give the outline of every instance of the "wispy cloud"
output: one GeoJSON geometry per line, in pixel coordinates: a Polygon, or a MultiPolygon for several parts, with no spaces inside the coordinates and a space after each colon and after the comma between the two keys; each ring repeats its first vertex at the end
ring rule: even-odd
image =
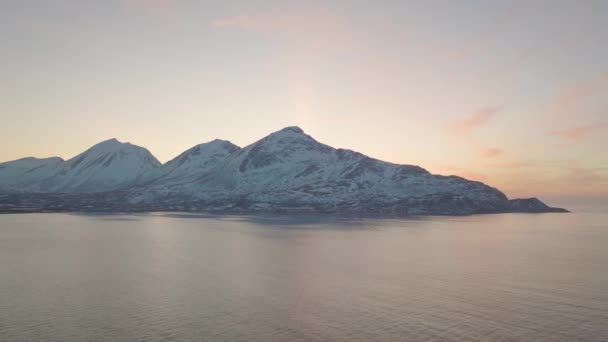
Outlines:
{"type": "Polygon", "coordinates": [[[561,92],[549,106],[549,110],[548,115],[552,117],[569,115],[576,105],[588,98],[596,95],[608,87],[608,70],[601,73],[598,73],[596,77],[580,83],[571,85],[563,90],[561,92]]]}
{"type": "Polygon", "coordinates": [[[503,154],[504,152],[502,149],[498,148],[487,148],[480,150],[479,155],[482,159],[490,159],[495,158],[503,154]]]}
{"type": "Polygon", "coordinates": [[[593,184],[604,187],[608,186],[608,168],[596,167],[597,168],[581,167],[571,167],[565,177],[565,179],[570,180],[573,182],[582,182],[586,184],[593,184]]]}
{"type": "Polygon", "coordinates": [[[517,161],[506,163],[495,163],[492,174],[501,176],[496,178],[498,188],[506,191],[512,195],[525,197],[532,196],[543,196],[562,197],[575,195],[582,196],[606,194],[608,190],[608,168],[594,166],[577,159],[561,159],[557,160],[542,160],[524,161],[519,167],[517,161]]]}
{"type": "Polygon", "coordinates": [[[495,147],[489,147],[485,144],[479,141],[474,134],[475,131],[487,125],[502,108],[498,106],[486,107],[458,120],[452,122],[447,126],[448,133],[457,138],[468,146],[474,155],[483,160],[496,159],[505,153],[501,148],[495,147]]]}
{"type": "Polygon", "coordinates": [[[571,128],[552,132],[553,135],[558,136],[564,138],[575,140],[582,140],[587,138],[595,134],[595,133],[608,131],[608,122],[603,122],[571,128]]]}
{"type": "Polygon", "coordinates": [[[574,194],[581,196],[586,196],[601,195],[605,196],[608,190],[608,168],[604,167],[595,167],[581,166],[574,164],[575,165],[561,169],[561,174],[552,181],[553,184],[559,184],[551,189],[546,189],[547,192],[562,196],[571,196],[574,194]]]}
{"type": "Polygon", "coordinates": [[[534,168],[538,167],[538,164],[534,162],[530,161],[512,160],[509,160],[505,161],[500,161],[490,164],[493,167],[505,169],[523,169],[534,168]]]}
{"type": "Polygon", "coordinates": [[[471,134],[474,130],[487,124],[501,109],[501,107],[486,107],[466,117],[451,123],[448,128],[449,132],[454,135],[467,136],[471,134]]]}

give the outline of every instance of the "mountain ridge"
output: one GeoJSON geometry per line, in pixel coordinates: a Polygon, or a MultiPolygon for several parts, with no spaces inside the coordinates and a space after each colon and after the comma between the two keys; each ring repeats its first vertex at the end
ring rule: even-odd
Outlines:
{"type": "MultiPolygon", "coordinates": [[[[156,210],[246,212],[355,212],[388,213],[403,215],[454,215],[507,212],[561,212],[565,209],[549,207],[536,198],[511,200],[499,190],[483,183],[456,176],[434,175],[420,166],[395,164],[372,158],[355,151],[334,148],[319,142],[296,126],[288,126],[242,148],[228,141],[218,139],[191,147],[163,165],[145,148],[111,139],[99,143],[67,161],[54,160],[53,166],[44,166],[49,174],[38,181],[33,177],[28,178],[27,187],[22,181],[25,173],[14,172],[9,175],[0,168],[0,190],[5,193],[39,193],[38,207],[45,211],[53,203],[43,197],[54,198],[54,205],[69,210],[97,211],[114,207],[116,203],[124,211],[151,211],[156,210]],[[93,201],[86,207],[78,202],[93,201]],[[65,194],[60,201],[57,194],[65,194]]],[[[31,202],[33,196],[22,196],[31,202]]]]}
{"type": "MultiPolygon", "coordinates": [[[[114,138],[95,144],[81,153],[67,160],[57,157],[40,159],[32,158],[40,163],[36,170],[44,170],[45,172],[38,171],[39,177],[35,179],[26,175],[36,171],[32,168],[22,168],[21,173],[13,172],[10,176],[0,168],[0,189],[4,191],[37,192],[95,192],[100,189],[104,191],[115,190],[133,185],[140,176],[149,169],[159,167],[161,163],[148,150],[142,147],[128,143],[123,143],[114,138]],[[27,183],[22,181],[27,179],[27,183]]],[[[14,169],[18,162],[30,159],[27,158],[1,164],[14,169]]]]}

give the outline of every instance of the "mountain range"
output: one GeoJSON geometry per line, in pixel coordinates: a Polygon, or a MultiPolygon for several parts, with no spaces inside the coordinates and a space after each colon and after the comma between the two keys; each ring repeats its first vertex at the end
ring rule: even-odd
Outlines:
{"type": "Polygon", "coordinates": [[[287,127],[243,148],[224,140],[216,140],[195,146],[162,165],[146,148],[112,139],[97,144],[67,161],[57,157],[40,159],[30,157],[0,164],[0,212],[79,211],[193,211],[220,212],[337,212],[412,215],[459,215],[479,213],[522,212],[565,212],[564,208],[552,208],[535,198],[510,200],[501,191],[480,182],[468,180],[461,177],[434,175],[419,166],[394,164],[371,158],[355,151],[334,148],[319,142],[297,127],[287,127]]]}

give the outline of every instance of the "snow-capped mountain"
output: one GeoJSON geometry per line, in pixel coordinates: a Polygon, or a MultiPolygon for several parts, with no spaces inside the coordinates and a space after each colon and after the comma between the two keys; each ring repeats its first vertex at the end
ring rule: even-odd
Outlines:
{"type": "Polygon", "coordinates": [[[240,150],[240,148],[228,141],[216,139],[210,142],[197,145],[187,150],[158,168],[152,169],[142,176],[138,183],[141,186],[152,184],[172,184],[187,183],[195,180],[200,175],[212,170],[216,167],[229,156],[240,150]]]}
{"type": "Polygon", "coordinates": [[[29,157],[9,162],[0,163],[0,191],[16,191],[20,192],[54,176],[59,170],[64,162],[64,160],[58,157],[44,158],[40,159],[38,158],[29,157]]]}
{"type": "Polygon", "coordinates": [[[123,189],[133,185],[144,174],[162,165],[147,149],[128,143],[122,143],[115,139],[110,139],[97,144],[80,154],[68,160],[63,164],[61,169],[54,177],[43,184],[42,188],[57,192],[97,192],[123,189]]]}
{"type": "Polygon", "coordinates": [[[501,192],[480,182],[470,181],[460,177],[433,175],[418,166],[393,164],[374,159],[353,151],[333,148],[318,142],[297,127],[287,127],[227,156],[211,167],[203,169],[180,181],[167,182],[161,179],[133,191],[129,201],[136,204],[157,203],[185,204],[188,208],[198,208],[222,210],[267,211],[344,211],[397,212],[405,214],[424,214],[488,212],[508,211],[510,205],[506,196],[501,192]]]}
{"type": "Polygon", "coordinates": [[[133,185],[144,174],[162,165],[147,149],[128,143],[122,143],[115,139],[111,139],[97,144],[88,149],[84,152],[66,161],[56,157],[44,159],[26,158],[11,162],[0,164],[0,189],[21,192],[101,192],[127,188],[133,185]]]}
{"type": "Polygon", "coordinates": [[[287,127],[243,148],[221,139],[195,146],[162,166],[146,149],[134,145],[121,143],[114,139],[100,143],[70,160],[42,163],[45,167],[43,174],[52,174],[19,189],[27,181],[26,172],[38,165],[32,161],[20,169],[10,163],[10,172],[0,170],[0,181],[8,191],[55,192],[50,194],[33,196],[9,194],[4,200],[11,205],[35,205],[46,210],[70,210],[141,211],[164,210],[191,211],[247,211],[352,212],[411,214],[461,214],[507,212],[543,212],[564,210],[549,207],[537,199],[510,200],[500,191],[482,183],[454,176],[433,175],[419,166],[394,164],[374,159],[354,151],[334,148],[316,141],[297,127],[287,127]]]}

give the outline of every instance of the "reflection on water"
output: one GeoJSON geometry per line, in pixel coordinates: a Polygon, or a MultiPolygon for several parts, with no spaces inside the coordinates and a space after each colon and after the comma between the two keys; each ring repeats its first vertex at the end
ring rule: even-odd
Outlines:
{"type": "Polygon", "coordinates": [[[461,341],[516,340],[544,341],[604,341],[608,339],[608,248],[607,214],[582,213],[529,215],[517,214],[417,218],[409,220],[322,216],[218,216],[186,214],[100,215],[54,214],[0,215],[0,340],[5,341],[195,341],[376,341],[380,340],[461,341]]]}

